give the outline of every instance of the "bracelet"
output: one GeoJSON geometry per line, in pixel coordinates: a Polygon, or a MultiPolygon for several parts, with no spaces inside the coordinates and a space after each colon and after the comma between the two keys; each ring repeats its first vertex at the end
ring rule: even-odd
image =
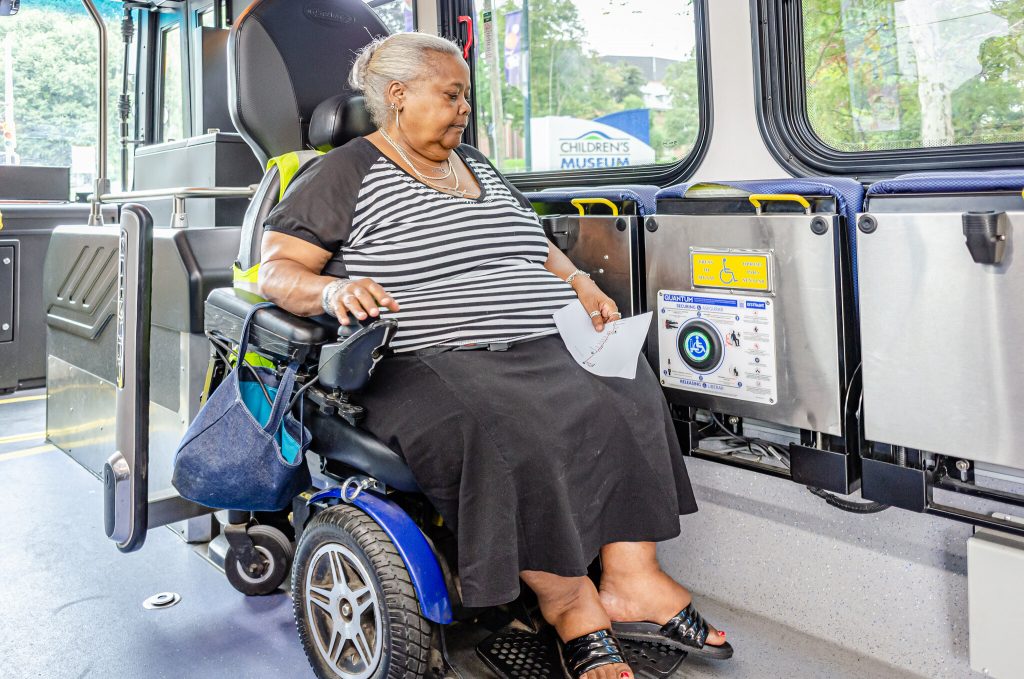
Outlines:
{"type": "Polygon", "coordinates": [[[321,298],[321,304],[325,313],[333,317],[337,317],[332,304],[333,297],[337,290],[350,281],[347,279],[335,279],[323,287],[321,298]]]}
{"type": "Polygon", "coordinates": [[[580,269],[576,269],[575,271],[568,276],[564,281],[571,286],[573,281],[576,276],[581,275],[587,278],[591,278],[590,274],[580,269]]]}

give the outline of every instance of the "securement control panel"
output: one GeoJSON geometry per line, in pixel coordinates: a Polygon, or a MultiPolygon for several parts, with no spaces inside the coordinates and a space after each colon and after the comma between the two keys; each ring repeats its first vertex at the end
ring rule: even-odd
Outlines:
{"type": "Polygon", "coordinates": [[[734,295],[710,296],[680,291],[662,290],[658,294],[658,324],[660,379],[665,387],[760,403],[774,405],[778,399],[773,298],[734,295]]]}

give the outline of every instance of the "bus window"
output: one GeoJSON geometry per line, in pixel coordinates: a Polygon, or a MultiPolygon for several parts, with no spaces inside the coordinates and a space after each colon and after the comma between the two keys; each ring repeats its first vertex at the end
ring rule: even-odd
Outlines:
{"type": "Polygon", "coordinates": [[[161,86],[161,136],[163,142],[184,138],[184,118],[182,86],[182,58],[179,26],[175,24],[162,30],[161,41],[162,49],[161,86]]]}
{"type": "Polygon", "coordinates": [[[197,25],[201,28],[216,28],[216,17],[214,7],[210,7],[198,12],[197,19],[197,25]]]}
{"type": "MultiPolygon", "coordinates": [[[[16,16],[0,22],[0,164],[15,165],[71,167],[71,195],[92,192],[95,177],[98,115],[97,92],[98,59],[96,27],[80,3],[25,2],[16,16]]],[[[108,121],[108,172],[114,190],[120,189],[120,146],[112,141],[119,139],[117,108],[123,68],[123,46],[117,38],[120,34],[121,2],[103,0],[95,3],[108,29],[108,99],[110,115],[108,121]]]]}
{"type": "Polygon", "coordinates": [[[480,147],[504,172],[586,170],[679,162],[689,154],[697,138],[699,124],[698,83],[694,6],[686,0],[637,0],[627,3],[614,0],[486,0],[478,2],[475,92],[480,147]]]}
{"type": "Polygon", "coordinates": [[[366,4],[372,7],[391,33],[412,31],[416,30],[415,13],[415,0],[365,0],[366,4]]]}
{"type": "Polygon", "coordinates": [[[843,0],[803,0],[802,6],[807,114],[811,127],[823,143],[834,150],[850,152],[1016,142],[1024,141],[1024,0],[960,0],[952,3],[921,0],[850,2],[843,0]]]}

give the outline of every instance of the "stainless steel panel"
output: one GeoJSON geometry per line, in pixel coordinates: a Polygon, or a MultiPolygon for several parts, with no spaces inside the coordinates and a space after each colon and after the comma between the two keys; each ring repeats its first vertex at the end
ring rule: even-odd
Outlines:
{"type": "Polygon", "coordinates": [[[1024,638],[1024,613],[1020,604],[1024,599],[1024,580],[1019,576],[1024,570],[1024,538],[981,528],[975,535],[967,540],[967,559],[969,642],[970,666],[975,671],[1000,679],[1024,676],[1024,655],[1019,651],[1020,639],[1024,638]]]}
{"type": "Polygon", "coordinates": [[[858,248],[863,366],[865,432],[867,439],[1024,469],[1024,419],[1019,415],[1024,397],[1024,354],[1019,340],[1024,334],[1024,265],[1015,262],[1015,239],[1024,238],[1024,212],[1009,213],[1010,232],[1002,265],[976,265],[965,244],[960,213],[874,214],[879,228],[870,235],[858,231],[858,248]]]}
{"type": "MultiPolygon", "coordinates": [[[[831,217],[829,232],[817,236],[810,230],[811,215],[717,215],[711,216],[669,215],[652,217],[658,226],[656,232],[644,231],[646,259],[646,291],[648,308],[655,312],[658,290],[693,291],[689,248],[774,250],[773,282],[775,311],[779,403],[766,405],[699,393],[666,388],[666,396],[674,403],[705,408],[779,424],[842,436],[841,404],[846,383],[840,371],[836,260],[837,238],[841,237],[837,217],[831,217]]],[[[648,339],[648,355],[653,365],[658,366],[657,331],[653,324],[648,339]]],[[[730,291],[715,290],[715,296],[730,295],[730,291]]],[[[749,295],[754,293],[736,290],[735,294],[749,295]]]]}
{"type": "Polygon", "coordinates": [[[637,217],[588,216],[584,217],[575,216],[570,218],[571,227],[578,227],[578,239],[566,253],[577,267],[589,273],[602,290],[612,298],[625,316],[634,315],[638,310],[633,307],[632,296],[634,271],[631,262],[635,261],[631,243],[631,233],[635,233],[637,217]],[[624,230],[619,230],[616,226],[617,221],[627,226],[624,230]]]}
{"type": "MultiPolygon", "coordinates": [[[[114,414],[115,392],[114,385],[55,356],[48,356],[47,439],[99,478],[102,474],[104,462],[114,452],[114,414]]],[[[152,402],[150,412],[150,494],[155,497],[162,490],[170,489],[173,457],[186,426],[180,415],[152,402]]]]}

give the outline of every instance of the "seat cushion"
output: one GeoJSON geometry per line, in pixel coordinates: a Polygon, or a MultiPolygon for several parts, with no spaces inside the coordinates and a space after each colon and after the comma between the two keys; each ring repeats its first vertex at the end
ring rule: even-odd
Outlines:
{"type": "Polygon", "coordinates": [[[371,434],[350,424],[337,415],[323,415],[313,404],[308,404],[303,418],[314,436],[311,451],[329,460],[342,463],[353,470],[375,478],[389,487],[406,492],[418,492],[419,488],[405,460],[397,453],[371,434]]]}
{"type": "Polygon", "coordinates": [[[619,185],[615,186],[585,187],[565,187],[545,189],[541,191],[527,192],[526,197],[532,202],[544,203],[549,202],[568,203],[575,199],[596,198],[603,198],[614,202],[631,201],[636,202],[639,214],[644,216],[654,214],[656,205],[655,196],[659,188],[651,185],[619,185]]]}
{"type": "Polygon", "coordinates": [[[1024,168],[983,172],[946,172],[912,173],[874,183],[868,188],[867,195],[875,195],[951,193],[963,193],[1005,191],[1019,192],[1024,190],[1024,168]]]}

